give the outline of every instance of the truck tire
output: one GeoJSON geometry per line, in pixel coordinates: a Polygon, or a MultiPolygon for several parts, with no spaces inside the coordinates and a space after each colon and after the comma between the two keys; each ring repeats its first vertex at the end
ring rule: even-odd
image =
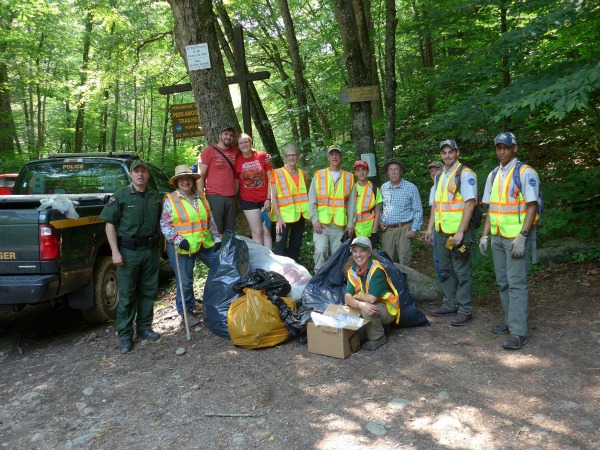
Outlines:
{"type": "Polygon", "coordinates": [[[102,324],[116,319],[118,300],[119,298],[116,271],[116,267],[110,256],[98,256],[94,269],[93,280],[93,305],[91,309],[81,310],[85,320],[91,324],[102,324]]]}

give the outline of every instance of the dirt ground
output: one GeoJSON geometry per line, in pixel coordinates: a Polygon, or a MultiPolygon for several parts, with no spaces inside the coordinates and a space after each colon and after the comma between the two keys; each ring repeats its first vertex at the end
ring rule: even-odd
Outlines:
{"type": "MultiPolygon", "coordinates": [[[[374,352],[361,351],[344,360],[312,354],[297,340],[266,350],[242,350],[200,326],[188,342],[174,311],[172,282],[163,281],[153,327],[163,335],[158,342],[136,342],[132,354],[119,355],[113,326],[88,327],[76,312],[55,312],[49,307],[30,308],[25,314],[0,320],[0,446],[9,449],[68,449],[72,448],[155,449],[411,449],[463,449],[600,448],[600,326],[599,261],[561,265],[535,273],[531,278],[530,301],[530,339],[523,350],[512,352],[501,349],[499,338],[488,331],[502,316],[496,293],[475,298],[474,322],[463,328],[452,328],[446,318],[430,318],[432,326],[392,331],[386,346],[374,352]],[[180,346],[187,350],[183,357],[175,354],[180,346]]],[[[427,267],[430,255],[423,252],[416,266],[427,267]]]]}

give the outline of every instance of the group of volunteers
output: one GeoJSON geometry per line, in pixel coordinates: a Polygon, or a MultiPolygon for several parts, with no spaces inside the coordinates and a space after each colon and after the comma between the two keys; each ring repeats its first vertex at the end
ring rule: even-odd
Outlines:
{"type": "MultiPolygon", "coordinates": [[[[159,230],[165,237],[169,259],[174,269],[177,283],[176,308],[180,315],[187,315],[192,326],[200,322],[194,315],[193,269],[197,258],[209,267],[226,230],[234,231],[237,193],[254,241],[298,262],[306,221],[310,220],[313,228],[314,268],[316,273],[347,239],[351,239],[351,257],[346,267],[347,281],[344,303],[361,310],[362,315],[371,319],[367,326],[367,340],[361,348],[373,350],[386,343],[384,326],[400,319],[399,294],[373,251],[381,238],[381,248],[395,261],[408,267],[412,261],[411,241],[423,225],[423,208],[417,187],[403,178],[406,168],[402,161],[392,158],[385,163],[384,170],[389,180],[379,188],[368,180],[370,166],[366,160],[355,161],[353,173],[342,169],[343,149],[336,144],[327,149],[328,167],[315,172],[309,185],[307,173],[297,166],[299,155],[296,145],[287,145],[283,151],[284,166],[273,170],[269,154],[255,150],[250,135],[241,134],[234,146],[235,129],[227,125],[220,130],[218,143],[207,147],[200,153],[197,174],[188,165],[178,165],[170,182],[175,190],[161,199],[159,194],[147,186],[149,175],[147,164],[139,159],[130,164],[132,183],[111,196],[100,216],[106,223],[106,233],[117,269],[119,292],[117,323],[121,354],[131,351],[135,323],[138,339],[158,340],[161,336],[152,330],[153,306],[157,293],[159,265],[159,230]],[[273,221],[275,236],[270,235],[273,221]]],[[[489,208],[479,246],[481,253],[487,256],[489,234],[500,297],[505,313],[505,322],[492,328],[492,333],[509,335],[502,345],[508,349],[518,349],[526,343],[528,300],[527,269],[538,216],[539,178],[531,166],[516,162],[517,144],[513,133],[505,132],[496,136],[494,142],[500,165],[487,178],[483,199],[489,208]]],[[[472,247],[476,242],[475,230],[469,226],[477,200],[477,178],[474,172],[459,162],[459,148],[454,140],[444,140],[440,146],[441,162],[433,161],[428,168],[433,181],[429,201],[431,209],[425,240],[434,245],[434,263],[443,295],[443,305],[429,314],[436,317],[453,316],[451,326],[463,326],[472,321],[472,247]]]]}

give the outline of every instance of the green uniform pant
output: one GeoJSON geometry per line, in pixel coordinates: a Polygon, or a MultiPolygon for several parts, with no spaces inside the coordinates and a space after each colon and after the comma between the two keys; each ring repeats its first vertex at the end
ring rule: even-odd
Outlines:
{"type": "Polygon", "coordinates": [[[378,310],[378,314],[370,315],[363,311],[360,314],[365,318],[370,318],[370,322],[367,323],[366,328],[367,340],[376,340],[384,336],[384,329],[383,325],[389,324],[395,321],[395,316],[390,315],[384,302],[380,301],[374,304],[378,310]]]}
{"type": "Polygon", "coordinates": [[[458,306],[458,313],[466,315],[472,314],[472,258],[473,246],[471,246],[468,256],[456,256],[449,250],[445,246],[448,239],[451,235],[438,231],[437,245],[441,280],[440,284],[442,288],[444,298],[443,305],[448,308],[453,309],[458,306]]]}
{"type": "Polygon", "coordinates": [[[157,295],[159,275],[159,261],[157,248],[142,248],[135,250],[120,248],[124,264],[117,267],[117,276],[119,292],[119,300],[117,312],[117,330],[120,339],[130,339],[133,335],[133,323],[135,318],[138,331],[146,331],[151,329],[154,305],[157,295]]]}
{"type": "Polygon", "coordinates": [[[535,231],[532,231],[526,242],[524,256],[520,258],[512,258],[510,251],[510,246],[513,240],[512,238],[504,238],[499,235],[492,237],[491,244],[496,280],[499,287],[499,295],[505,314],[505,322],[509,327],[510,334],[522,336],[528,336],[527,318],[528,314],[528,290],[527,277],[529,266],[529,256],[532,244],[532,240],[535,236],[535,231]]]}

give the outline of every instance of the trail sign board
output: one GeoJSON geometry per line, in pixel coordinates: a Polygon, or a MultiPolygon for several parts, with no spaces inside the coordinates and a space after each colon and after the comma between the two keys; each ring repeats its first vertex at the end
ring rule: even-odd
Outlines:
{"type": "Polygon", "coordinates": [[[173,134],[175,139],[180,139],[201,136],[205,134],[203,130],[200,127],[196,104],[194,103],[187,103],[183,104],[172,105],[170,109],[173,134]]]}
{"type": "Polygon", "coordinates": [[[379,100],[379,85],[374,86],[354,87],[350,88],[340,89],[340,101],[343,103],[373,101],[379,100]]]}

